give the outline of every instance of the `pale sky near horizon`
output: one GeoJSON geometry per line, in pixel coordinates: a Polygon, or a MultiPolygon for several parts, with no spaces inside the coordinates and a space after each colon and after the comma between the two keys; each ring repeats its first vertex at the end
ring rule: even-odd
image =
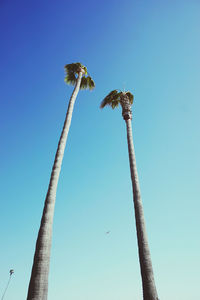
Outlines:
{"type": "Polygon", "coordinates": [[[0,229],[1,242],[0,275],[0,298],[3,293],[12,267],[15,271],[4,300],[21,300],[26,298],[37,235],[52,165],[72,88],[64,84],[64,64],[80,61],[86,65],[97,86],[94,91],[80,91],[75,106],[59,182],[55,210],[49,282],[49,300],[142,300],[141,280],[138,257],[125,126],[120,109],[99,109],[100,102],[112,89],[124,89],[131,91],[135,97],[133,108],[133,134],[147,230],[159,300],[199,300],[200,241],[199,237],[200,217],[199,175],[200,171],[200,132],[199,128],[200,104],[200,34],[200,1],[185,1],[132,0],[118,1],[49,1],[1,0],[0,5],[0,97],[1,101],[0,118],[1,122],[0,139],[1,192],[0,229]]]}

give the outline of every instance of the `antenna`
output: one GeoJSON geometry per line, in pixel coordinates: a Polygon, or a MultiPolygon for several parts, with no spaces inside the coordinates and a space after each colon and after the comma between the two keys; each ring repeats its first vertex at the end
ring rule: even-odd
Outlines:
{"type": "Polygon", "coordinates": [[[10,276],[9,275],[9,279],[3,294],[1,300],[3,300],[9,285],[11,278],[11,277],[14,272],[14,271],[12,268],[9,272],[10,276]]]}
{"type": "Polygon", "coordinates": [[[123,92],[125,92],[126,86],[126,82],[124,80],[123,85],[123,92]]]}

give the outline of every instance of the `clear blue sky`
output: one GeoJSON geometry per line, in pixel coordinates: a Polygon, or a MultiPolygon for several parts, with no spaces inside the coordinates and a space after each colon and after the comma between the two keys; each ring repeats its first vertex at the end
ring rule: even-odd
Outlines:
{"type": "Polygon", "coordinates": [[[200,4],[199,0],[163,1],[154,0],[66,1],[51,1],[0,0],[0,97],[1,101],[0,118],[1,122],[0,141],[1,188],[0,231],[1,240],[0,273],[0,297],[3,293],[11,267],[16,270],[4,300],[21,300],[26,298],[37,234],[55,152],[72,88],[64,84],[64,64],[79,61],[86,65],[97,86],[93,92],[81,91],[77,97],[59,183],[55,211],[49,286],[49,300],[61,299],[80,300],[142,300],[141,280],[139,268],[125,127],[120,109],[113,111],[107,108],[100,112],[99,103],[109,91],[116,88],[129,90],[135,94],[132,123],[137,162],[149,240],[157,288],[161,300],[191,300],[199,298],[200,241],[199,237],[200,217],[199,175],[200,171],[200,132],[199,128],[200,104],[200,34],[200,4]],[[105,234],[110,229],[110,235],[105,234]]]}

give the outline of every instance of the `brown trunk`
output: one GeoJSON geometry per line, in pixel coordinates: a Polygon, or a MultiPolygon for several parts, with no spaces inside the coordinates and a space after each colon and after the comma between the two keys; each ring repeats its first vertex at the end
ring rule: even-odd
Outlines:
{"type": "Polygon", "coordinates": [[[47,194],[46,196],[44,208],[37,240],[34,258],[28,292],[27,300],[47,300],[48,294],[48,277],[49,271],[50,257],[52,234],[52,229],[55,203],[57,186],[66,143],[72,116],[73,109],[76,98],[81,85],[82,72],[79,72],[76,84],[69,103],[67,112],[63,128],[59,142],[51,174],[50,181],[47,194]]]}
{"type": "Polygon", "coordinates": [[[131,175],[132,184],[133,192],[133,197],[135,213],[136,225],[138,245],[139,259],[142,279],[143,291],[143,300],[158,300],[156,288],[154,280],[154,276],[150,254],[145,226],[145,222],[143,209],[140,190],[138,176],[137,172],[135,155],[133,142],[132,131],[131,119],[129,118],[125,120],[127,128],[127,138],[129,155],[129,159],[131,175]]]}

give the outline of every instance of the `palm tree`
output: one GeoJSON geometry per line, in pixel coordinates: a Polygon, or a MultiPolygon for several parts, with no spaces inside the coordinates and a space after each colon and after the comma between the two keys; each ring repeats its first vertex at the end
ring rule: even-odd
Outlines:
{"type": "Polygon", "coordinates": [[[80,63],[73,63],[71,64],[65,65],[65,70],[66,72],[65,83],[75,85],[72,95],[70,99],[67,112],[62,131],[58,145],[52,170],[48,189],[46,197],[40,226],[37,239],[35,252],[27,298],[27,300],[47,300],[48,292],[48,278],[50,259],[50,255],[52,235],[52,229],[57,187],[62,162],[64,154],[65,147],[70,126],[71,122],[72,114],[74,105],[79,89],[85,89],[89,88],[91,91],[95,86],[93,79],[87,74],[87,68],[80,63]]]}
{"type": "Polygon", "coordinates": [[[131,123],[132,115],[131,105],[133,104],[133,95],[129,92],[122,92],[117,90],[113,90],[105,97],[101,103],[100,108],[103,108],[108,105],[112,107],[112,109],[116,108],[120,104],[122,108],[122,116],[126,123],[127,133],[127,138],[129,155],[129,159],[131,175],[133,193],[133,197],[135,213],[137,236],[139,257],[143,289],[143,300],[158,300],[153,271],[149,248],[148,244],[147,235],[145,228],[145,222],[143,209],[140,190],[138,176],[137,172],[135,155],[133,142],[132,131],[132,127],[131,123]]]}

